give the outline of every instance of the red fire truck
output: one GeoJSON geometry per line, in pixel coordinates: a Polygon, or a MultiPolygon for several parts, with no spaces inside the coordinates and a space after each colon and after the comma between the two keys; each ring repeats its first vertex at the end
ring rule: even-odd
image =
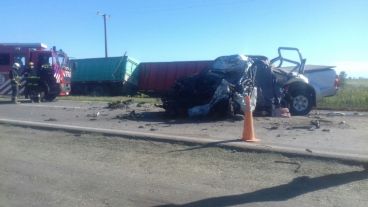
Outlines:
{"type": "MultiPolygon", "coordinates": [[[[56,50],[56,48],[48,49],[46,45],[41,43],[0,43],[0,95],[7,95],[11,93],[11,87],[8,75],[12,65],[16,62],[21,65],[20,73],[24,72],[29,62],[33,62],[37,69],[47,69],[49,75],[40,78],[42,82],[41,95],[43,100],[48,101],[53,101],[57,95],[69,95],[71,78],[71,71],[69,67],[69,60],[67,54],[60,50],[56,50]]],[[[22,78],[22,85],[20,88],[20,93],[24,92],[25,78],[22,78]]]]}

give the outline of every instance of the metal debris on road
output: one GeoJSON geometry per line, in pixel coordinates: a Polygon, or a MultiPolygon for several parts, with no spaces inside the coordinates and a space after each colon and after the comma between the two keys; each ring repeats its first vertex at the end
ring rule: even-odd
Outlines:
{"type": "Polygon", "coordinates": [[[98,117],[100,114],[99,110],[98,112],[90,114],[87,114],[87,117],[98,117]]]}
{"type": "Polygon", "coordinates": [[[133,102],[133,99],[129,99],[127,100],[121,100],[108,103],[108,104],[107,108],[112,109],[128,109],[130,104],[134,103],[133,102]]]}
{"type": "Polygon", "coordinates": [[[346,114],[342,112],[331,112],[326,114],[328,116],[345,116],[346,114]]]}
{"type": "Polygon", "coordinates": [[[318,120],[311,120],[311,124],[317,128],[317,129],[320,128],[320,121],[318,120]]]}
{"type": "Polygon", "coordinates": [[[304,149],[308,152],[311,153],[313,153],[313,151],[307,148],[308,149],[304,149]]]}
{"type": "Polygon", "coordinates": [[[43,121],[56,121],[58,120],[54,118],[50,118],[45,120],[43,121]]]}

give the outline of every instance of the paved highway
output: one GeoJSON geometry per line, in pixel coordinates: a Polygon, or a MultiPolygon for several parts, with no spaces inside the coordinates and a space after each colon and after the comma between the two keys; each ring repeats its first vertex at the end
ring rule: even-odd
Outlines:
{"type": "MultiPolygon", "coordinates": [[[[0,99],[0,119],[38,122],[57,125],[68,125],[95,128],[134,131],[138,132],[191,137],[203,140],[228,142],[233,143],[245,143],[240,140],[243,128],[243,122],[242,118],[225,120],[187,119],[170,119],[163,116],[163,110],[148,104],[142,104],[138,107],[135,103],[114,110],[107,108],[107,103],[99,102],[58,101],[38,104],[25,103],[14,105],[0,99]]],[[[266,149],[275,148],[285,148],[294,149],[300,152],[306,152],[314,154],[328,154],[362,158],[368,161],[368,131],[366,127],[368,123],[368,117],[366,113],[343,112],[347,115],[329,115],[331,111],[313,111],[309,117],[293,117],[289,119],[270,117],[256,117],[254,121],[256,135],[262,142],[252,144],[266,149]],[[311,123],[319,123],[319,129],[311,123]]]]}
{"type": "Polygon", "coordinates": [[[203,146],[189,146],[104,136],[93,134],[38,130],[29,128],[0,125],[0,206],[34,206],[41,207],[66,206],[177,206],[307,206],[346,206],[365,207],[368,202],[368,171],[361,166],[347,165],[330,161],[285,157],[277,154],[241,152],[203,146]]]}

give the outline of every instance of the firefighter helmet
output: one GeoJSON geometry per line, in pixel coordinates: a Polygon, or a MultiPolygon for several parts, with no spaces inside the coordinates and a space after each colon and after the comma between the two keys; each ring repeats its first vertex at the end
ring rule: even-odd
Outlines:
{"type": "Polygon", "coordinates": [[[20,69],[21,65],[18,63],[14,63],[12,67],[12,68],[16,69],[20,69]]]}
{"type": "Polygon", "coordinates": [[[29,62],[28,65],[30,67],[34,67],[34,63],[33,62],[29,62]]]}

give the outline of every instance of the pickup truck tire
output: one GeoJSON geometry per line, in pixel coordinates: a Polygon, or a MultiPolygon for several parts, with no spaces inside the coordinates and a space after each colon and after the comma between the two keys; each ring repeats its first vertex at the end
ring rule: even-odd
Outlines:
{"type": "Polygon", "coordinates": [[[292,115],[300,116],[307,115],[311,110],[313,106],[313,100],[311,95],[305,90],[296,90],[291,94],[290,111],[292,115]]]}

